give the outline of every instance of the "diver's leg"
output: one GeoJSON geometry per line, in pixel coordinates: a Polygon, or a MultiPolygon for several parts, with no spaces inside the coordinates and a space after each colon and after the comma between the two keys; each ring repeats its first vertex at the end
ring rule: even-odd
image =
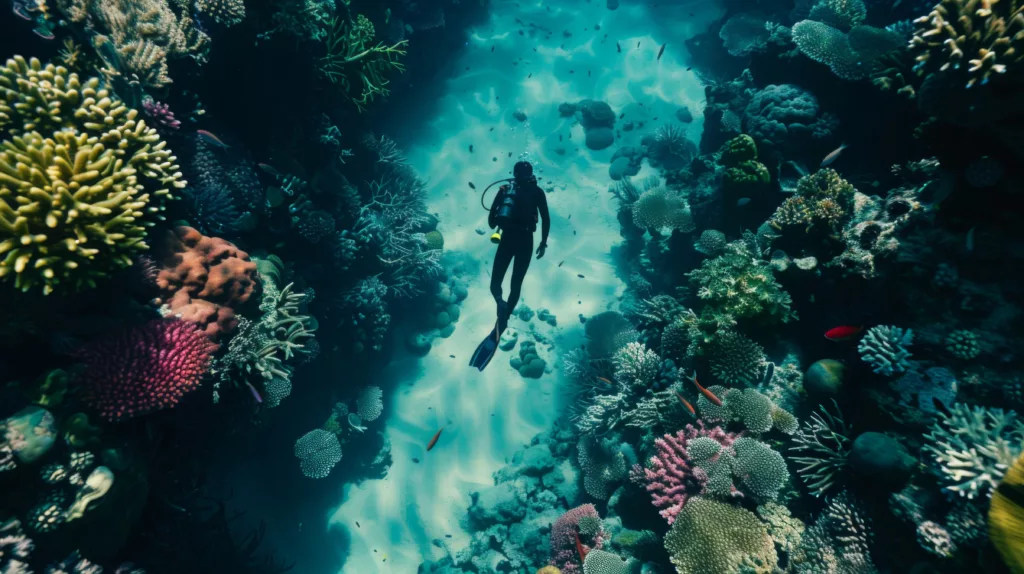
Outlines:
{"type": "Polygon", "coordinates": [[[512,248],[511,241],[505,241],[504,238],[499,244],[495,254],[491,275],[490,290],[496,302],[500,305],[502,304],[502,285],[507,270],[511,262],[515,252],[512,248]]]}
{"type": "Polygon", "coordinates": [[[527,232],[517,241],[508,299],[508,304],[507,311],[509,315],[512,313],[520,297],[522,284],[530,264],[533,254],[533,237],[532,233],[527,232]]]}

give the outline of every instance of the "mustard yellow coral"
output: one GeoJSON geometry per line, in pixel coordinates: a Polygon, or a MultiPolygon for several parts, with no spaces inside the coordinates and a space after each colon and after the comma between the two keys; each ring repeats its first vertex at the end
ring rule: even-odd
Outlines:
{"type": "Polygon", "coordinates": [[[90,286],[112,271],[131,264],[131,255],[145,248],[145,229],[161,217],[165,202],[175,188],[185,187],[174,158],[155,130],[147,126],[136,110],[127,107],[101,86],[95,77],[84,82],[64,68],[16,57],[0,69],[0,132],[5,139],[0,142],[0,281],[11,281],[21,290],[40,288],[46,295],[56,290],[77,291],[90,286]]]}

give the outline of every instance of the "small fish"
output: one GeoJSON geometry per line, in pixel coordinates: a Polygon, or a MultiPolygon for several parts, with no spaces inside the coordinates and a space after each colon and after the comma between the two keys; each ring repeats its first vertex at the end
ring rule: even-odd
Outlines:
{"type": "Polygon", "coordinates": [[[446,534],[445,537],[448,538],[452,538],[452,535],[450,534],[446,534]]]}
{"type": "Polygon", "coordinates": [[[694,408],[680,393],[673,391],[677,397],[688,411],[691,415],[696,416],[696,412],[694,408]]]}
{"type": "Polygon", "coordinates": [[[690,71],[692,70],[692,66],[690,66],[686,68],[686,71],[690,71]]]}
{"type": "Polygon", "coordinates": [[[361,528],[361,527],[358,521],[355,522],[355,523],[357,527],[357,528],[361,528]]]}
{"type": "Polygon", "coordinates": [[[619,53],[621,53],[621,47],[619,42],[616,42],[616,46],[618,54],[619,53]]]}
{"type": "Polygon", "coordinates": [[[664,52],[667,45],[668,44],[663,44],[660,49],[657,56],[656,61],[660,61],[661,58],[664,52]]]}
{"type": "Polygon", "coordinates": [[[508,156],[509,158],[512,157],[512,152],[508,152],[508,156]]]}
{"type": "Polygon", "coordinates": [[[412,462],[417,464],[421,462],[420,461],[419,459],[414,457],[413,459],[412,457],[412,462]]]}
{"type": "Polygon", "coordinates": [[[490,51],[493,52],[494,52],[495,48],[496,47],[492,45],[492,47],[490,51]]]}
{"type": "Polygon", "coordinates": [[[826,339],[839,342],[851,340],[861,333],[864,327],[862,326],[844,326],[835,327],[826,331],[824,335],[826,339]]]}
{"type": "Polygon", "coordinates": [[[701,394],[707,399],[717,406],[722,406],[723,404],[721,400],[713,393],[707,389],[701,386],[698,381],[696,371],[691,379],[701,394]]]}
{"type": "Polygon", "coordinates": [[[445,427],[441,427],[429,442],[426,448],[428,452],[435,446],[441,434],[445,427]]]}
{"type": "Polygon", "coordinates": [[[586,277],[582,274],[577,274],[577,277],[580,278],[584,278],[586,277]]]}
{"type": "Polygon", "coordinates": [[[737,200],[736,206],[739,207],[743,207],[747,205],[751,202],[751,199],[747,197],[742,197],[737,200]]]}
{"type": "Polygon", "coordinates": [[[469,187],[473,190],[477,189],[476,188],[475,184],[472,182],[468,182],[469,187]]]}
{"type": "Polygon", "coordinates": [[[468,148],[470,153],[473,153],[474,149],[474,147],[471,143],[468,148]]]}
{"type": "Polygon", "coordinates": [[[385,14],[385,22],[386,24],[389,23],[390,18],[391,14],[391,9],[389,8],[387,8],[385,14]]]}
{"type": "Polygon", "coordinates": [[[763,384],[766,385],[772,380],[774,374],[775,366],[774,362],[768,362],[765,374],[763,378],[763,384]]]}
{"type": "Polygon", "coordinates": [[[196,134],[202,139],[206,142],[219,147],[224,148],[228,148],[230,147],[214,134],[206,130],[200,130],[196,130],[196,134]]]}
{"type": "Polygon", "coordinates": [[[639,48],[641,42],[639,41],[638,40],[637,45],[636,47],[639,48]]]}
{"type": "Polygon", "coordinates": [[[283,174],[271,165],[264,163],[258,163],[258,167],[263,171],[267,173],[276,177],[283,177],[283,174]]]}
{"type": "Polygon", "coordinates": [[[576,548],[580,556],[581,563],[585,561],[585,558],[587,553],[585,549],[580,540],[578,531],[574,531],[575,541],[576,548]]]}
{"type": "Polygon", "coordinates": [[[820,165],[821,168],[827,167],[834,162],[847,147],[844,143],[836,149],[829,153],[822,161],[820,165]]]}
{"type": "Polygon", "coordinates": [[[609,385],[610,386],[614,386],[614,383],[608,379],[603,377],[598,376],[597,379],[609,385]]]}
{"type": "Polygon", "coordinates": [[[258,392],[252,384],[248,382],[246,383],[252,394],[257,403],[261,403],[263,402],[262,398],[258,392]]]}
{"type": "Polygon", "coordinates": [[[528,75],[528,79],[531,78],[532,78],[532,72],[528,75]]]}
{"type": "Polygon", "coordinates": [[[588,70],[588,77],[591,77],[591,70],[588,70]]]}
{"type": "Polygon", "coordinates": [[[975,231],[977,226],[973,226],[967,233],[965,246],[968,253],[972,253],[974,251],[975,237],[975,231]]]}
{"type": "Polygon", "coordinates": [[[558,267],[561,267],[564,263],[565,261],[563,260],[559,262],[558,267]]]}

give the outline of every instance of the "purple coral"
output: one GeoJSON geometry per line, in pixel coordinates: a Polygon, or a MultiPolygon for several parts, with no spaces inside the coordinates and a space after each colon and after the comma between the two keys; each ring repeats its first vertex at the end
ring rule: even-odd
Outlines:
{"type": "Polygon", "coordinates": [[[702,421],[697,421],[698,427],[690,425],[674,434],[667,434],[655,441],[657,454],[650,459],[648,468],[634,467],[633,475],[638,482],[646,483],[646,489],[650,492],[654,506],[661,509],[660,513],[671,525],[687,501],[692,497],[703,493],[708,481],[708,475],[704,470],[691,463],[686,447],[688,441],[698,437],[708,437],[720,443],[723,448],[729,448],[739,435],[723,431],[720,427],[706,428],[702,421]]]}
{"type": "Polygon", "coordinates": [[[603,529],[598,529],[596,533],[590,534],[581,534],[579,524],[581,519],[588,518],[599,520],[601,518],[593,504],[584,504],[566,512],[556,520],[551,529],[550,542],[553,558],[551,564],[559,568],[563,574],[577,574],[581,572],[581,559],[576,548],[576,537],[580,536],[580,541],[586,551],[602,548],[606,535],[603,529]]]}
{"type": "Polygon", "coordinates": [[[143,100],[143,108],[147,115],[157,123],[164,127],[176,130],[180,128],[181,122],[176,119],[168,104],[156,101],[150,98],[143,100]]]}

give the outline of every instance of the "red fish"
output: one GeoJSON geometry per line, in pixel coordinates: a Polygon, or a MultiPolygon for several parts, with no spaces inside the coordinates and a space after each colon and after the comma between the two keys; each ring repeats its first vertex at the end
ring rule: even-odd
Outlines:
{"type": "Polygon", "coordinates": [[[691,415],[696,416],[696,413],[694,408],[679,392],[673,391],[686,409],[690,412],[691,415]]]}
{"type": "Polygon", "coordinates": [[[864,327],[862,326],[838,326],[825,332],[824,337],[833,341],[845,341],[853,339],[863,331],[864,327]]]}
{"type": "Polygon", "coordinates": [[[696,373],[696,371],[691,379],[699,391],[704,397],[717,406],[722,406],[723,404],[721,400],[713,393],[699,384],[696,373]]]}
{"type": "Polygon", "coordinates": [[[445,427],[441,427],[432,438],[429,442],[426,448],[428,452],[435,446],[441,434],[445,427]]]}
{"type": "Polygon", "coordinates": [[[578,552],[580,556],[581,562],[584,563],[587,552],[585,548],[582,544],[580,540],[578,531],[574,531],[575,540],[575,544],[578,552]]]}
{"type": "Polygon", "coordinates": [[[206,130],[200,130],[202,129],[196,131],[197,135],[202,139],[208,143],[212,144],[219,147],[226,148],[230,147],[214,134],[206,130]]]}

